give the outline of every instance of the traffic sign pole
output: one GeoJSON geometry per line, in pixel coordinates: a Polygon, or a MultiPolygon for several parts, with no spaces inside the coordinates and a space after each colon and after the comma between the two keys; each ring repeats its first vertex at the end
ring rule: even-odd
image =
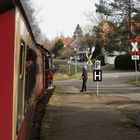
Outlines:
{"type": "Polygon", "coordinates": [[[96,81],[97,87],[97,95],[99,95],[99,81],[102,81],[102,73],[101,66],[101,62],[97,60],[96,62],[95,60],[95,70],[93,72],[93,81],[96,81]]]}
{"type": "Polygon", "coordinates": [[[91,65],[90,67],[90,74],[91,72],[91,65]]]}
{"type": "Polygon", "coordinates": [[[97,95],[99,95],[99,82],[97,82],[97,95]]]}
{"type": "Polygon", "coordinates": [[[71,67],[69,63],[69,76],[71,76],[71,71],[70,73],[71,69],[70,67],[71,67]]]}
{"type": "Polygon", "coordinates": [[[72,60],[71,56],[70,58],[67,63],[68,63],[69,67],[69,76],[71,76],[71,58],[72,60]]]}
{"type": "Polygon", "coordinates": [[[75,74],[77,78],[77,59],[75,59],[75,74]]]}
{"type": "MultiPolygon", "coordinates": [[[[138,82],[138,77],[137,74],[138,76],[137,64],[137,60],[135,58],[135,71],[136,83],[138,82]]],[[[135,54],[136,56],[136,51],[135,54]]]]}
{"type": "Polygon", "coordinates": [[[135,41],[137,42],[133,42],[131,39],[130,42],[132,46],[131,53],[132,54],[134,53],[134,55],[132,55],[132,59],[133,60],[135,61],[135,72],[136,84],[138,82],[138,78],[137,73],[138,72],[137,69],[137,60],[139,60],[139,56],[135,54],[138,53],[139,54],[138,44],[140,40],[140,38],[135,41]]]}

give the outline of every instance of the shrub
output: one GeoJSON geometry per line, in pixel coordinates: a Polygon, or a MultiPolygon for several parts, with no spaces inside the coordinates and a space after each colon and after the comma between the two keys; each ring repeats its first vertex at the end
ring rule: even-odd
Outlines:
{"type": "MultiPolygon", "coordinates": [[[[135,69],[135,61],[133,60],[131,60],[131,55],[130,54],[126,54],[124,55],[120,55],[115,58],[115,68],[118,69],[125,69],[126,71],[126,69],[130,70],[131,69],[135,69]]],[[[137,64],[140,62],[136,61],[139,62],[137,64]]]]}

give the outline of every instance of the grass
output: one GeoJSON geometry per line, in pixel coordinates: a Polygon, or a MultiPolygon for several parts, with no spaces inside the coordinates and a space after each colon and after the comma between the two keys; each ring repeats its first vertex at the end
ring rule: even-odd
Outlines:
{"type": "MultiPolygon", "coordinates": [[[[54,75],[54,80],[63,80],[76,79],[80,79],[82,74],[81,72],[77,73],[77,75],[73,75],[69,76],[67,74],[61,73],[57,73],[57,71],[54,75]]],[[[88,77],[90,78],[93,77],[93,73],[88,73],[88,77]]]]}
{"type": "MultiPolygon", "coordinates": [[[[54,64],[56,67],[57,68],[55,73],[54,76],[54,80],[64,80],[75,79],[79,79],[81,78],[82,70],[82,69],[77,66],[76,68],[75,65],[72,64],[70,65],[67,64],[67,61],[62,61],[56,60],[58,61],[54,61],[54,64]],[[77,71],[77,72],[75,71],[76,69],[77,71]]],[[[88,72],[88,77],[92,77],[93,74],[88,72]]]]}
{"type": "Polygon", "coordinates": [[[136,81],[137,80],[133,81],[129,81],[128,83],[136,86],[140,86],[140,80],[136,81]]]}

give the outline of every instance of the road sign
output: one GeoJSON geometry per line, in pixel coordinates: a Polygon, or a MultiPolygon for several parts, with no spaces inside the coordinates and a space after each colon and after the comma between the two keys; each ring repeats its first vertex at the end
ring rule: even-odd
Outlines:
{"type": "Polygon", "coordinates": [[[88,65],[91,66],[93,65],[91,64],[93,64],[91,60],[89,59],[87,62],[88,65]]]}
{"type": "Polygon", "coordinates": [[[91,60],[92,55],[87,56],[89,55],[87,53],[86,56],[88,60],[87,59],[87,63],[89,66],[93,66],[91,65],[93,64],[91,60]]]}
{"type": "Polygon", "coordinates": [[[138,48],[138,43],[140,42],[140,38],[138,35],[135,40],[135,41],[134,43],[132,39],[129,39],[129,41],[132,46],[132,48],[130,54],[134,56],[130,57],[133,59],[131,60],[135,60],[135,68],[136,76],[135,74],[136,78],[136,84],[138,80],[137,71],[137,60],[139,60],[139,56],[137,56],[140,55],[140,50],[138,48]],[[135,54],[139,54],[137,55],[135,54]]]}
{"type": "Polygon", "coordinates": [[[139,55],[132,55],[131,58],[133,60],[139,60],[139,55]]]}
{"type": "Polygon", "coordinates": [[[137,51],[135,52],[139,51],[137,45],[138,47],[138,42],[133,42],[131,43],[132,47],[131,51],[133,52],[137,51]]]}
{"type": "Polygon", "coordinates": [[[132,39],[129,39],[130,44],[132,45],[132,49],[131,50],[130,55],[133,55],[137,53],[139,55],[140,55],[140,51],[138,47],[138,43],[140,42],[140,38],[138,37],[136,37],[135,41],[137,42],[133,42],[132,39]]]}
{"type": "Polygon", "coordinates": [[[101,68],[101,61],[97,60],[96,62],[95,60],[95,70],[100,70],[101,68]]]}
{"type": "Polygon", "coordinates": [[[67,64],[71,64],[71,60],[69,60],[68,59],[67,64]]]}
{"type": "Polygon", "coordinates": [[[102,70],[94,70],[93,73],[93,81],[102,81],[102,70]]]}

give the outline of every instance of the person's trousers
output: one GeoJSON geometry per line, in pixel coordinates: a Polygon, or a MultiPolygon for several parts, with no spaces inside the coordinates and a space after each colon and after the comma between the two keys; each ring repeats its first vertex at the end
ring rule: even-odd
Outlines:
{"type": "Polygon", "coordinates": [[[87,89],[86,84],[87,80],[83,80],[82,87],[81,91],[86,91],[87,89]]]}

